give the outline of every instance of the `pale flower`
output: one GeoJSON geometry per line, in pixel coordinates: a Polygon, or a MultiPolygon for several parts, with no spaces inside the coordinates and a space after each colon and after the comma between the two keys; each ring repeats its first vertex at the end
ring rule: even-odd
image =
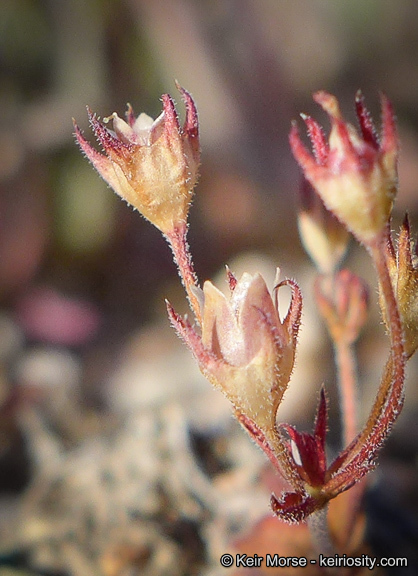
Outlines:
{"type": "Polygon", "coordinates": [[[197,334],[188,322],[181,318],[169,307],[170,316],[174,326],[195,355],[202,372],[214,386],[220,389],[232,403],[238,415],[244,414],[270,437],[275,427],[276,412],[288,384],[294,363],[297,336],[299,327],[302,303],[300,291],[296,283],[286,280],[276,285],[272,298],[261,275],[244,273],[239,282],[229,272],[230,297],[228,298],[209,281],[204,284],[203,295],[201,336],[197,334]],[[287,283],[292,291],[292,297],[288,313],[282,322],[279,316],[277,295],[279,288],[287,283]]]}
{"type": "Polygon", "coordinates": [[[165,234],[169,234],[177,227],[184,227],[197,178],[200,159],[197,112],[192,98],[187,91],[178,86],[186,105],[186,117],[183,127],[180,127],[178,116],[172,98],[166,94],[162,96],[163,106],[163,113],[155,120],[142,113],[136,120],[132,108],[128,105],[127,123],[114,112],[105,122],[113,121],[113,132],[108,129],[88,110],[90,122],[94,133],[106,154],[101,154],[89,144],[75,123],[75,135],[82,150],[105,181],[123,198],[165,234]]]}
{"type": "Polygon", "coordinates": [[[398,139],[393,111],[389,101],[382,95],[382,133],[379,140],[360,91],[356,96],[356,105],[361,134],[356,131],[354,127],[343,119],[336,97],[324,92],[318,92],[313,97],[329,115],[331,123],[331,132],[327,142],[320,126],[310,117],[303,115],[313,147],[314,156],[310,154],[300,140],[296,124],[293,124],[290,136],[290,142],[293,154],[301,167],[306,178],[312,185],[322,199],[326,207],[362,242],[367,245],[378,238],[384,230],[391,215],[393,202],[397,192],[398,139]]]}

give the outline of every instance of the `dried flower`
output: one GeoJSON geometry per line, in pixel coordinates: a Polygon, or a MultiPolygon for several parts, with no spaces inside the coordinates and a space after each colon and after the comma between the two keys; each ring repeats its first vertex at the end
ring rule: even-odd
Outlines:
{"type": "Polygon", "coordinates": [[[230,299],[222,293],[209,281],[204,283],[203,294],[201,337],[197,334],[188,322],[177,315],[172,308],[168,306],[169,315],[176,330],[189,346],[196,357],[202,372],[216,388],[220,388],[232,403],[238,415],[244,414],[262,430],[270,435],[275,427],[275,418],[278,406],[288,383],[293,366],[302,305],[300,290],[294,282],[286,280],[276,285],[272,298],[262,277],[258,274],[253,276],[245,272],[239,281],[229,272],[230,299]],[[287,284],[291,287],[292,296],[289,310],[283,322],[278,315],[278,291],[280,287],[287,284]]]}
{"type": "Polygon", "coordinates": [[[198,175],[198,168],[200,159],[197,112],[192,98],[186,90],[178,86],[186,106],[186,119],[181,129],[178,117],[172,98],[166,94],[162,96],[163,112],[155,121],[145,114],[140,114],[136,120],[132,108],[128,106],[126,123],[115,112],[105,122],[112,119],[114,132],[109,130],[88,110],[89,119],[94,133],[99,142],[103,146],[105,154],[100,154],[87,142],[75,123],[75,135],[82,150],[105,181],[123,198],[165,234],[169,233],[177,226],[184,225],[198,175]]]}
{"type": "MultiPolygon", "coordinates": [[[[406,215],[400,230],[396,251],[392,239],[389,235],[387,246],[387,258],[392,285],[397,302],[404,334],[404,339],[405,353],[409,358],[413,354],[418,347],[418,263],[417,246],[411,239],[409,219],[406,215]]],[[[380,287],[380,296],[379,300],[384,320],[388,324],[386,305],[380,287]]]]}
{"type": "Polygon", "coordinates": [[[380,142],[369,113],[365,106],[360,91],[356,97],[356,108],[361,131],[361,137],[354,128],[342,118],[337,99],[323,91],[315,93],[314,98],[329,115],[331,122],[331,131],[328,143],[319,124],[310,117],[303,115],[313,147],[314,156],[311,155],[301,142],[296,124],[293,124],[290,136],[290,142],[294,156],[300,165],[306,178],[313,185],[325,204],[360,241],[368,245],[382,233],[389,219],[397,189],[397,175],[398,141],[394,115],[390,102],[383,95],[381,99],[382,113],[382,134],[380,142]]]}

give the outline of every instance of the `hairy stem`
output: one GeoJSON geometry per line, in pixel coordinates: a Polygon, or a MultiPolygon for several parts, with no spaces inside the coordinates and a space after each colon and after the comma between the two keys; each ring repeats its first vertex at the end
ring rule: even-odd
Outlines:
{"type": "MultiPolygon", "coordinates": [[[[326,506],[314,512],[308,517],[307,521],[312,540],[313,545],[318,555],[321,554],[325,556],[331,556],[336,555],[337,551],[332,540],[329,529],[328,520],[328,504],[326,506]]],[[[337,574],[336,569],[330,569],[326,571],[330,574],[337,574]]]]}
{"type": "Polygon", "coordinates": [[[386,237],[386,233],[380,241],[376,242],[371,248],[371,252],[376,268],[387,308],[389,321],[391,344],[391,351],[394,364],[394,374],[400,379],[404,378],[405,366],[405,359],[403,335],[403,331],[399,311],[391,280],[387,263],[385,247],[386,237]]]}
{"type": "Polygon", "coordinates": [[[336,460],[330,470],[338,468],[344,460],[345,467],[348,463],[363,459],[368,451],[372,457],[371,451],[376,453],[384,441],[403,406],[406,355],[404,351],[403,332],[398,308],[390,277],[385,254],[385,243],[387,239],[386,232],[369,247],[377,272],[387,310],[391,347],[390,356],[386,364],[378,392],[366,424],[361,432],[346,449],[341,457],[336,460]]]}
{"type": "Polygon", "coordinates": [[[179,274],[186,292],[192,310],[198,323],[201,324],[201,302],[199,298],[199,289],[197,276],[194,270],[188,243],[187,242],[187,224],[185,223],[175,227],[171,232],[166,234],[165,236],[172,250],[175,262],[178,268],[179,274]]]}
{"type": "Polygon", "coordinates": [[[402,407],[403,402],[406,358],[404,350],[403,331],[397,303],[388,269],[385,249],[386,233],[371,246],[370,250],[377,272],[387,310],[391,348],[390,356],[386,364],[379,390],[367,423],[364,430],[364,435],[368,435],[383,416],[391,420],[398,415],[402,407]]]}

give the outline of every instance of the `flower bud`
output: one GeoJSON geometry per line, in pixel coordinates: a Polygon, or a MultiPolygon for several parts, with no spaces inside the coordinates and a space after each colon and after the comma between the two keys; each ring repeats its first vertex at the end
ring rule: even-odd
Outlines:
{"type": "Polygon", "coordinates": [[[320,272],[324,274],[332,274],[338,266],[343,258],[347,249],[349,238],[349,233],[333,214],[333,213],[326,209],[322,201],[309,182],[304,178],[301,185],[301,204],[298,216],[298,222],[299,232],[304,248],[309,255],[320,272]]]}
{"type": "Polygon", "coordinates": [[[327,142],[319,125],[310,117],[302,116],[306,123],[313,148],[314,156],[309,153],[300,140],[296,124],[293,125],[290,135],[290,142],[294,156],[303,170],[305,176],[321,197],[325,205],[361,242],[368,245],[382,233],[390,217],[392,206],[397,190],[397,175],[398,141],[393,110],[388,100],[382,95],[382,134],[379,142],[369,113],[364,104],[361,93],[357,94],[356,100],[357,114],[362,136],[348,123],[343,119],[336,98],[325,92],[318,92],[313,97],[329,115],[331,122],[331,133],[327,142]]]}
{"type": "Polygon", "coordinates": [[[130,105],[126,114],[127,122],[123,121],[115,112],[104,122],[113,121],[113,132],[108,129],[88,110],[89,119],[94,133],[104,150],[105,154],[98,153],[85,139],[75,123],[75,135],[82,150],[105,181],[124,199],[165,234],[171,232],[175,227],[185,223],[197,178],[200,159],[197,112],[192,98],[187,91],[178,86],[186,105],[186,118],[182,129],[172,98],[168,95],[163,95],[163,112],[155,121],[145,114],[140,114],[136,120],[130,105]]]}
{"type": "MultiPolygon", "coordinates": [[[[417,246],[411,239],[410,227],[407,215],[403,222],[400,232],[397,245],[397,250],[395,250],[391,237],[389,237],[387,247],[387,259],[392,285],[394,291],[398,306],[404,333],[404,339],[405,353],[409,358],[413,354],[418,347],[418,265],[417,246]]],[[[381,288],[379,289],[380,295],[379,300],[383,318],[387,325],[387,318],[386,307],[381,288]]]]}
{"type": "Polygon", "coordinates": [[[347,269],[343,269],[333,276],[319,275],[315,283],[315,295],[318,306],[333,341],[338,342],[342,340],[349,344],[356,341],[367,318],[368,306],[368,288],[361,278],[347,269]]]}

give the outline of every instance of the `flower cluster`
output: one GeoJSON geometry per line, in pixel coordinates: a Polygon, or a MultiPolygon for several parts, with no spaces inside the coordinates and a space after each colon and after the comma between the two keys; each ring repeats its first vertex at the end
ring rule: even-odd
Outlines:
{"type": "Polygon", "coordinates": [[[75,124],[76,137],[80,147],[106,182],[162,232],[170,244],[196,320],[196,326],[178,315],[168,302],[167,309],[172,324],[194,355],[202,372],[231,402],[238,419],[290,485],[291,490],[271,499],[274,513],[287,522],[298,522],[325,508],[328,501],[357,483],[373,468],[378,451],[402,408],[406,357],[411,355],[418,346],[418,282],[417,269],[407,220],[403,225],[396,250],[390,234],[391,211],[397,191],[398,138],[392,107],[387,98],[382,96],[382,130],[379,138],[360,92],[355,99],[360,132],[343,119],[336,97],[320,91],[313,97],[330,116],[331,130],[328,140],[317,121],[303,114],[313,149],[313,155],[302,145],[295,122],[289,134],[293,153],[303,171],[302,200],[299,224],[303,242],[319,270],[315,291],[319,310],[326,324],[335,349],[347,444],[328,466],[326,455],[327,406],[325,390],[321,390],[313,434],[301,433],[292,426],[276,422],[277,411],[290,379],[294,364],[302,307],[302,295],[296,282],[277,278],[271,294],[262,276],[245,273],[239,280],[227,269],[230,296],[225,295],[207,280],[201,289],[193,267],[186,238],[188,210],[198,176],[200,156],[196,107],[190,93],[178,86],[186,107],[186,120],[181,127],[173,100],[169,95],[162,95],[163,112],[155,121],[143,114],[136,119],[130,106],[127,113],[127,123],[112,113],[113,132],[88,111],[93,132],[104,150],[104,155],[92,148],[75,124]],[[356,381],[350,358],[367,314],[368,292],[363,281],[353,272],[338,269],[348,245],[349,232],[368,248],[375,265],[380,286],[380,304],[390,337],[391,351],[370,415],[362,430],[358,430],[355,415],[356,381]],[[291,289],[291,300],[287,314],[281,319],[278,310],[278,293],[284,285],[291,289]]]}

